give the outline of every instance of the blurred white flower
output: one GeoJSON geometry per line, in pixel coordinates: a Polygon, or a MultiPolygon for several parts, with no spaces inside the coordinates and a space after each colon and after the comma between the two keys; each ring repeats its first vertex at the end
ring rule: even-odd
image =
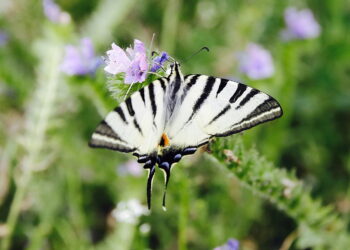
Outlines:
{"type": "Polygon", "coordinates": [[[143,223],[145,224],[140,225],[139,229],[142,234],[148,234],[150,232],[151,228],[151,226],[147,223],[143,223]]]}
{"type": "Polygon", "coordinates": [[[147,207],[142,205],[139,200],[135,199],[131,199],[127,201],[123,201],[119,203],[118,203],[117,207],[112,211],[112,215],[116,220],[118,222],[133,224],[135,224],[138,222],[138,218],[143,215],[148,215],[149,213],[149,209],[148,211],[147,207]]]}
{"type": "Polygon", "coordinates": [[[119,175],[123,176],[130,175],[137,177],[141,176],[143,173],[143,169],[140,165],[136,160],[130,160],[118,166],[117,170],[119,175]]]}
{"type": "Polygon", "coordinates": [[[62,11],[59,5],[58,5],[52,0],[43,0],[42,2],[43,6],[43,10],[46,17],[51,21],[55,23],[66,24],[68,24],[69,23],[71,19],[70,15],[66,12],[62,11]]]}
{"type": "Polygon", "coordinates": [[[283,178],[281,181],[282,185],[286,188],[283,191],[284,196],[288,198],[290,198],[291,195],[293,190],[297,185],[297,182],[291,180],[287,178],[283,178]]]}

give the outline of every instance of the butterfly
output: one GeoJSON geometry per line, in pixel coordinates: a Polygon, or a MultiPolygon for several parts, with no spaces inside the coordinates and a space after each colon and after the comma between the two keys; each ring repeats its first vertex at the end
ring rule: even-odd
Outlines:
{"type": "Polygon", "coordinates": [[[147,201],[149,210],[151,206],[151,198],[152,182],[157,165],[165,174],[165,188],[163,198],[163,208],[165,208],[165,202],[166,192],[173,164],[179,162],[183,156],[195,153],[198,148],[206,144],[214,137],[222,137],[237,133],[267,121],[273,120],[282,116],[283,112],[279,103],[272,97],[258,90],[241,83],[225,79],[198,74],[192,74],[184,76],[181,72],[179,63],[175,61],[170,66],[170,73],[165,77],[161,77],[133,94],[111,112],[107,116],[96,128],[89,143],[90,147],[104,148],[132,154],[138,158],[138,162],[144,164],[143,168],[148,170],[147,189],[147,201]]]}

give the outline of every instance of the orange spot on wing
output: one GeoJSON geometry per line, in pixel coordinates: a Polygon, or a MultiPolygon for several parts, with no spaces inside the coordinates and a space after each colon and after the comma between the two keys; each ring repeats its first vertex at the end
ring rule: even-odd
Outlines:
{"type": "Polygon", "coordinates": [[[161,146],[166,146],[170,145],[170,140],[166,134],[164,132],[162,135],[162,140],[163,144],[162,142],[163,145],[161,146]]]}

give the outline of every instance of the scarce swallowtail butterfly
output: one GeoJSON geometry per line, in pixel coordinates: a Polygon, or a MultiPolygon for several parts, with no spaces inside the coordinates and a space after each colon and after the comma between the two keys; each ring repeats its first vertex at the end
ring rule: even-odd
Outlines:
{"type": "Polygon", "coordinates": [[[199,147],[208,143],[212,137],[222,137],[237,133],[250,128],[264,122],[272,120],[282,116],[282,109],[278,102],[269,95],[241,83],[220,78],[197,74],[183,76],[180,70],[180,63],[174,62],[170,67],[170,73],[166,76],[154,81],[147,86],[134,93],[116,108],[108,114],[106,118],[100,123],[92,135],[89,145],[92,147],[103,148],[129,153],[133,153],[149,172],[147,183],[147,195],[148,209],[151,205],[151,198],[152,180],[155,173],[156,165],[165,173],[165,189],[163,197],[163,205],[165,209],[165,202],[166,190],[169,180],[172,166],[184,156],[195,153],[199,147]]]}

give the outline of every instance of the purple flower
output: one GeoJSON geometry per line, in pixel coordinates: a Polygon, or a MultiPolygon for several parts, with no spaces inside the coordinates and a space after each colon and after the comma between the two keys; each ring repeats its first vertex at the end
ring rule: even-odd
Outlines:
{"type": "Polygon", "coordinates": [[[286,29],[282,31],[282,38],[286,40],[297,39],[305,39],[314,38],[319,36],[321,30],[320,26],[315,19],[310,9],[306,9],[298,10],[294,7],[290,7],[285,10],[284,17],[287,27],[286,29]]]}
{"type": "Polygon", "coordinates": [[[0,30],[0,47],[1,47],[7,44],[8,40],[8,34],[5,32],[0,30]]]}
{"type": "Polygon", "coordinates": [[[66,12],[62,11],[60,7],[52,0],[43,0],[42,2],[43,6],[43,10],[46,17],[51,21],[55,23],[57,23],[66,24],[70,22],[70,15],[66,12]]]}
{"type": "Polygon", "coordinates": [[[240,71],[246,74],[250,78],[255,80],[260,79],[271,77],[274,73],[274,67],[272,57],[269,51],[257,44],[249,43],[245,51],[239,54],[240,64],[240,71]]]}
{"type": "Polygon", "coordinates": [[[80,42],[80,46],[67,45],[65,51],[65,55],[63,61],[61,65],[61,70],[68,75],[84,75],[94,73],[101,62],[99,58],[95,56],[94,50],[92,42],[89,38],[83,38],[80,42]]]}
{"type": "Polygon", "coordinates": [[[126,52],[114,43],[112,45],[112,49],[106,52],[108,57],[106,61],[107,64],[104,70],[110,74],[115,75],[121,73],[125,73],[125,77],[124,82],[128,84],[145,81],[148,69],[148,65],[145,46],[141,41],[134,39],[134,49],[128,48],[127,47],[126,52]]]}
{"type": "Polygon", "coordinates": [[[229,239],[226,244],[218,247],[214,248],[214,250],[239,250],[239,241],[235,239],[229,239]]]}
{"type": "Polygon", "coordinates": [[[123,176],[127,175],[131,175],[137,177],[141,176],[143,173],[143,168],[138,164],[136,160],[130,160],[122,164],[118,167],[118,171],[119,175],[123,176]]]}
{"type": "Polygon", "coordinates": [[[164,63],[164,62],[168,60],[169,56],[166,52],[162,52],[161,54],[153,59],[153,64],[151,70],[151,72],[155,72],[161,68],[164,63]]]}

